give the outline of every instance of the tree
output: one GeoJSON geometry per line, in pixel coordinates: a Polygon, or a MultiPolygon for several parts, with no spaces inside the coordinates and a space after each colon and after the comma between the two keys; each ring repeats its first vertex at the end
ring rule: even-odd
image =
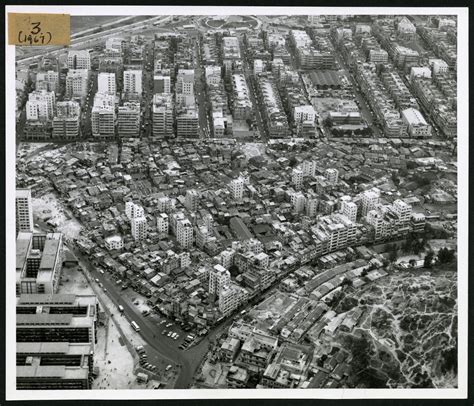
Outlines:
{"type": "Polygon", "coordinates": [[[332,119],[328,116],[328,117],[324,119],[323,123],[326,127],[331,128],[333,127],[333,123],[332,119]]]}
{"type": "Polygon", "coordinates": [[[295,167],[298,163],[297,157],[293,156],[289,159],[289,163],[291,167],[295,167]]]}
{"type": "Polygon", "coordinates": [[[429,251],[426,255],[424,259],[424,268],[428,268],[428,269],[432,267],[432,262],[434,257],[434,253],[433,251],[429,251]]]}
{"type": "Polygon", "coordinates": [[[387,244],[385,248],[388,253],[388,257],[390,262],[392,263],[395,262],[398,256],[398,252],[397,245],[395,244],[387,244]]]}
{"type": "Polygon", "coordinates": [[[441,264],[445,264],[451,262],[454,258],[455,254],[454,250],[451,250],[445,247],[443,248],[441,248],[438,253],[438,259],[441,264]]]}
{"type": "Polygon", "coordinates": [[[413,259],[412,258],[409,262],[410,266],[413,268],[415,267],[416,263],[417,262],[413,259]]]}
{"type": "Polygon", "coordinates": [[[408,161],[406,165],[408,170],[414,169],[418,166],[417,165],[416,163],[412,161],[408,161]]]}

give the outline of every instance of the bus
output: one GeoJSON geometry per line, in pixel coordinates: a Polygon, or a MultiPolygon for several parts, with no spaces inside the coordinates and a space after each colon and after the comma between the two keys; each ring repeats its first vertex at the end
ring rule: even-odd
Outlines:
{"type": "Polygon", "coordinates": [[[118,308],[119,311],[122,312],[124,311],[124,309],[122,305],[119,305],[118,308]]]}
{"type": "Polygon", "coordinates": [[[138,325],[135,321],[131,321],[131,323],[130,323],[132,327],[133,327],[136,332],[139,332],[140,331],[140,327],[138,325]]]}

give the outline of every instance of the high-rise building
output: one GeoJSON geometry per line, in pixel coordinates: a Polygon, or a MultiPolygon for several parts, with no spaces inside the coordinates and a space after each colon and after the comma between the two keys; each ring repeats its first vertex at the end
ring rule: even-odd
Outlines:
{"type": "Polygon", "coordinates": [[[138,137],[140,130],[140,103],[135,101],[126,102],[121,106],[118,107],[118,124],[117,129],[119,137],[138,137]]]}
{"type": "Polygon", "coordinates": [[[188,210],[193,211],[197,211],[199,203],[199,194],[196,190],[192,189],[188,190],[187,190],[185,198],[185,206],[188,210]]]}
{"type": "Polygon", "coordinates": [[[183,248],[191,248],[193,244],[194,235],[193,228],[191,222],[187,219],[181,219],[177,221],[176,228],[176,236],[178,244],[183,248]]]}
{"type": "Polygon", "coordinates": [[[57,289],[63,262],[62,253],[62,233],[43,233],[19,232],[16,241],[16,292],[17,296],[24,293],[55,293],[57,289]]]}
{"type": "Polygon", "coordinates": [[[179,69],[177,74],[176,83],[176,103],[183,106],[190,107],[194,106],[195,102],[194,97],[194,80],[195,74],[194,69],[179,69]]]}
{"type": "Polygon", "coordinates": [[[53,139],[74,140],[78,138],[80,126],[80,105],[75,101],[63,101],[56,104],[56,115],[53,120],[53,139]]]}
{"type": "Polygon", "coordinates": [[[96,90],[100,93],[104,93],[116,96],[116,82],[115,73],[101,72],[100,72],[97,79],[98,85],[98,90],[96,90]]]}
{"type": "Polygon", "coordinates": [[[243,196],[244,186],[244,182],[240,177],[232,180],[229,185],[232,198],[238,201],[242,200],[243,196]]]}
{"type": "Polygon", "coordinates": [[[361,217],[365,217],[370,210],[374,209],[377,204],[379,203],[380,193],[378,189],[374,188],[373,189],[365,191],[361,194],[361,217]]]}
{"type": "Polygon", "coordinates": [[[303,162],[302,166],[303,176],[310,176],[314,177],[316,174],[317,163],[314,160],[310,161],[307,160],[303,162]]]}
{"type": "Polygon", "coordinates": [[[126,70],[123,74],[123,89],[124,93],[129,94],[137,94],[141,97],[142,91],[142,70],[126,70]]]}
{"type": "Polygon", "coordinates": [[[178,113],[176,118],[177,128],[177,137],[195,138],[199,138],[198,123],[199,123],[197,111],[192,108],[183,110],[178,113]]]}
{"type": "Polygon", "coordinates": [[[154,93],[164,93],[168,94],[171,93],[171,80],[170,76],[158,75],[154,75],[154,79],[153,81],[154,85],[153,90],[154,93]]]}
{"type": "Polygon", "coordinates": [[[31,195],[31,189],[16,189],[16,233],[21,232],[33,232],[33,215],[31,195]]]}
{"type": "Polygon", "coordinates": [[[302,188],[303,184],[303,172],[302,170],[298,168],[294,168],[292,171],[292,183],[296,190],[297,189],[298,190],[302,188]]]}
{"type": "Polygon", "coordinates": [[[72,69],[68,71],[66,78],[66,97],[83,97],[87,96],[88,92],[88,80],[89,74],[87,69],[72,69]]]}
{"type": "Polygon", "coordinates": [[[247,301],[249,295],[247,290],[243,288],[236,284],[233,283],[228,285],[223,286],[219,293],[219,299],[218,303],[220,312],[225,315],[229,315],[247,301]]]}
{"type": "Polygon", "coordinates": [[[210,270],[209,275],[209,293],[212,294],[219,295],[222,288],[230,283],[230,272],[220,264],[217,264],[210,270]]]}
{"type": "Polygon", "coordinates": [[[349,220],[355,223],[357,218],[358,207],[357,206],[354,202],[347,200],[343,200],[341,204],[341,210],[342,214],[346,216],[349,220]]]}
{"type": "Polygon", "coordinates": [[[169,218],[167,214],[165,213],[159,213],[157,217],[157,227],[158,233],[163,234],[168,234],[169,232],[169,218]]]}
{"type": "Polygon", "coordinates": [[[153,98],[152,116],[153,126],[152,130],[153,137],[163,138],[172,137],[173,135],[173,123],[174,119],[173,116],[173,112],[172,95],[160,93],[161,94],[155,94],[153,98]]]}
{"type": "Polygon", "coordinates": [[[315,217],[317,213],[319,203],[318,199],[314,198],[315,197],[311,197],[307,199],[306,204],[306,216],[311,217],[315,217]]]}
{"type": "Polygon", "coordinates": [[[338,180],[339,172],[337,169],[333,168],[327,168],[324,174],[329,184],[333,185],[337,184],[338,180]]]}
{"type": "Polygon", "coordinates": [[[59,89],[59,76],[58,72],[50,70],[46,72],[38,72],[36,76],[36,87],[35,85],[36,90],[45,90],[49,92],[53,92],[57,93],[59,89]]]}
{"type": "Polygon", "coordinates": [[[313,229],[317,238],[323,246],[325,244],[325,250],[321,253],[333,252],[349,246],[353,244],[356,238],[356,225],[345,216],[341,214],[332,214],[320,218],[317,224],[313,229]]]}
{"type": "Polygon", "coordinates": [[[102,93],[96,93],[92,110],[92,134],[94,137],[111,138],[115,136],[115,97],[111,95],[102,93]]]}
{"type": "Polygon", "coordinates": [[[97,341],[96,329],[98,318],[98,303],[95,295],[55,294],[47,293],[45,294],[23,294],[16,300],[16,389],[21,390],[91,389],[91,383],[93,379],[95,345],[97,341]]]}
{"type": "Polygon", "coordinates": [[[72,50],[68,52],[67,63],[68,69],[84,69],[91,70],[91,60],[89,50],[72,50]]]}
{"type": "Polygon", "coordinates": [[[140,241],[146,239],[147,235],[147,221],[145,217],[143,216],[139,216],[141,217],[133,217],[131,220],[131,230],[133,238],[137,241],[140,241]]]}
{"type": "Polygon", "coordinates": [[[301,213],[304,211],[306,202],[306,198],[302,192],[296,192],[291,195],[291,201],[293,208],[293,210],[297,213],[301,213]]]}
{"type": "Polygon", "coordinates": [[[167,196],[166,196],[158,198],[157,207],[158,212],[163,212],[168,214],[172,211],[174,206],[173,203],[172,199],[167,196]]]}
{"type": "Polygon", "coordinates": [[[411,218],[412,212],[412,207],[408,204],[402,200],[398,199],[393,202],[392,206],[392,210],[397,214],[400,220],[401,226],[407,226],[409,223],[411,218]]]}
{"type": "Polygon", "coordinates": [[[126,215],[129,220],[133,218],[139,217],[143,217],[144,215],[144,211],[143,207],[139,205],[129,201],[130,202],[126,202],[125,209],[126,215]]]}
{"type": "Polygon", "coordinates": [[[26,105],[26,116],[27,120],[36,121],[46,121],[50,120],[54,117],[55,101],[55,92],[49,92],[45,90],[40,91],[35,91],[30,93],[26,105]]]}

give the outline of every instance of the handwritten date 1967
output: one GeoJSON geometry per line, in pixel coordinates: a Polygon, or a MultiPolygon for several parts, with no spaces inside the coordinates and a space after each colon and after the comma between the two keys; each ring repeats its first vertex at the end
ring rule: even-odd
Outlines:
{"type": "Polygon", "coordinates": [[[41,22],[31,22],[32,28],[30,32],[24,32],[23,30],[19,31],[18,36],[18,42],[21,44],[27,44],[31,45],[35,44],[42,45],[48,45],[52,39],[52,35],[50,31],[43,32],[41,28],[41,22]]]}

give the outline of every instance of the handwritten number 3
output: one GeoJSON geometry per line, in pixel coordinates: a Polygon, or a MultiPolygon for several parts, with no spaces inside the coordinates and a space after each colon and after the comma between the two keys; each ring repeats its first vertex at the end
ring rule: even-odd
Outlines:
{"type": "Polygon", "coordinates": [[[41,32],[40,23],[41,22],[34,22],[32,23],[31,23],[34,27],[31,32],[31,34],[35,35],[41,32]]]}

